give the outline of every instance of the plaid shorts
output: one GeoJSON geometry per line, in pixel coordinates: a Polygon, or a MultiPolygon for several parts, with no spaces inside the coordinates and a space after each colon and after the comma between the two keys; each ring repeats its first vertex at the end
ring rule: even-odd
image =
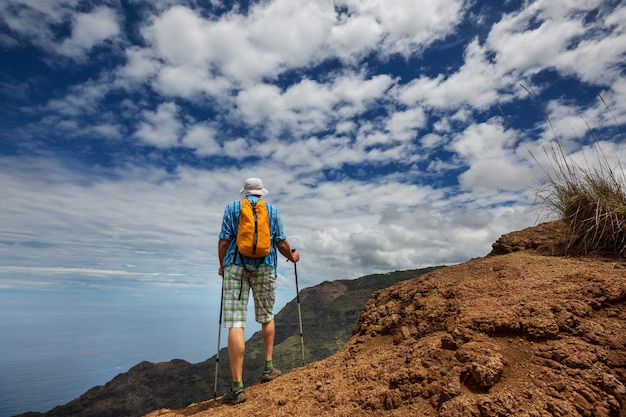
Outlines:
{"type": "Polygon", "coordinates": [[[255,309],[255,320],[262,324],[271,322],[274,318],[273,309],[275,301],[276,279],[274,275],[274,269],[270,266],[262,264],[258,266],[252,265],[239,265],[231,264],[224,267],[223,296],[224,328],[239,327],[245,327],[250,289],[252,289],[255,309]]]}

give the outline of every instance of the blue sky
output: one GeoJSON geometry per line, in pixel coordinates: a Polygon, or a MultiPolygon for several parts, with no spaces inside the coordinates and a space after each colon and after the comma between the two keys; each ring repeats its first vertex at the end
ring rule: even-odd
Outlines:
{"type": "MultiPolygon", "coordinates": [[[[577,159],[589,145],[588,122],[612,163],[624,155],[625,143],[616,131],[626,123],[626,5],[619,1],[575,0],[502,1],[398,0],[149,1],[11,0],[0,3],[0,288],[6,290],[121,291],[140,298],[159,292],[201,294],[218,289],[216,245],[223,209],[250,175],[262,178],[270,192],[266,198],[280,208],[289,242],[301,251],[300,287],[377,272],[462,262],[488,253],[499,235],[535,224],[547,216],[536,208],[535,193],[547,164],[543,150],[558,137],[567,153],[577,159]]],[[[293,287],[291,265],[280,263],[281,286],[293,287]]]]}

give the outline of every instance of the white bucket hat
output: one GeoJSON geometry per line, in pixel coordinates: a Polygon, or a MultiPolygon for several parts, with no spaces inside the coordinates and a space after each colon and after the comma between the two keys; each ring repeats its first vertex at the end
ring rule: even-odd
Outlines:
{"type": "Polygon", "coordinates": [[[241,189],[240,194],[245,197],[251,195],[264,196],[270,192],[265,188],[261,179],[257,178],[248,178],[245,182],[243,188],[241,189]]]}

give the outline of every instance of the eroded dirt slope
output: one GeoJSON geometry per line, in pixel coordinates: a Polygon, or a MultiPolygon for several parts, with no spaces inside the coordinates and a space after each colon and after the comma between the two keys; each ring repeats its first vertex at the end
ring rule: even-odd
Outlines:
{"type": "Polygon", "coordinates": [[[626,261],[622,258],[572,258],[542,255],[550,251],[545,225],[504,236],[494,246],[493,255],[442,269],[375,293],[362,312],[352,338],[342,350],[325,360],[299,368],[269,383],[246,387],[247,402],[236,406],[222,405],[220,400],[211,400],[179,410],[162,410],[150,413],[150,417],[198,416],[436,416],[457,417],[480,416],[626,416],[626,261]]]}

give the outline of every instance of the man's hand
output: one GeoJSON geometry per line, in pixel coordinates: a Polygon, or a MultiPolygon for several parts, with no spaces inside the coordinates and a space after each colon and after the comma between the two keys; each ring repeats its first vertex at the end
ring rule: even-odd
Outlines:
{"type": "Polygon", "coordinates": [[[283,240],[279,242],[278,242],[276,246],[281,254],[290,261],[295,262],[293,263],[298,262],[300,258],[299,254],[296,250],[292,250],[287,240],[283,240]]]}

